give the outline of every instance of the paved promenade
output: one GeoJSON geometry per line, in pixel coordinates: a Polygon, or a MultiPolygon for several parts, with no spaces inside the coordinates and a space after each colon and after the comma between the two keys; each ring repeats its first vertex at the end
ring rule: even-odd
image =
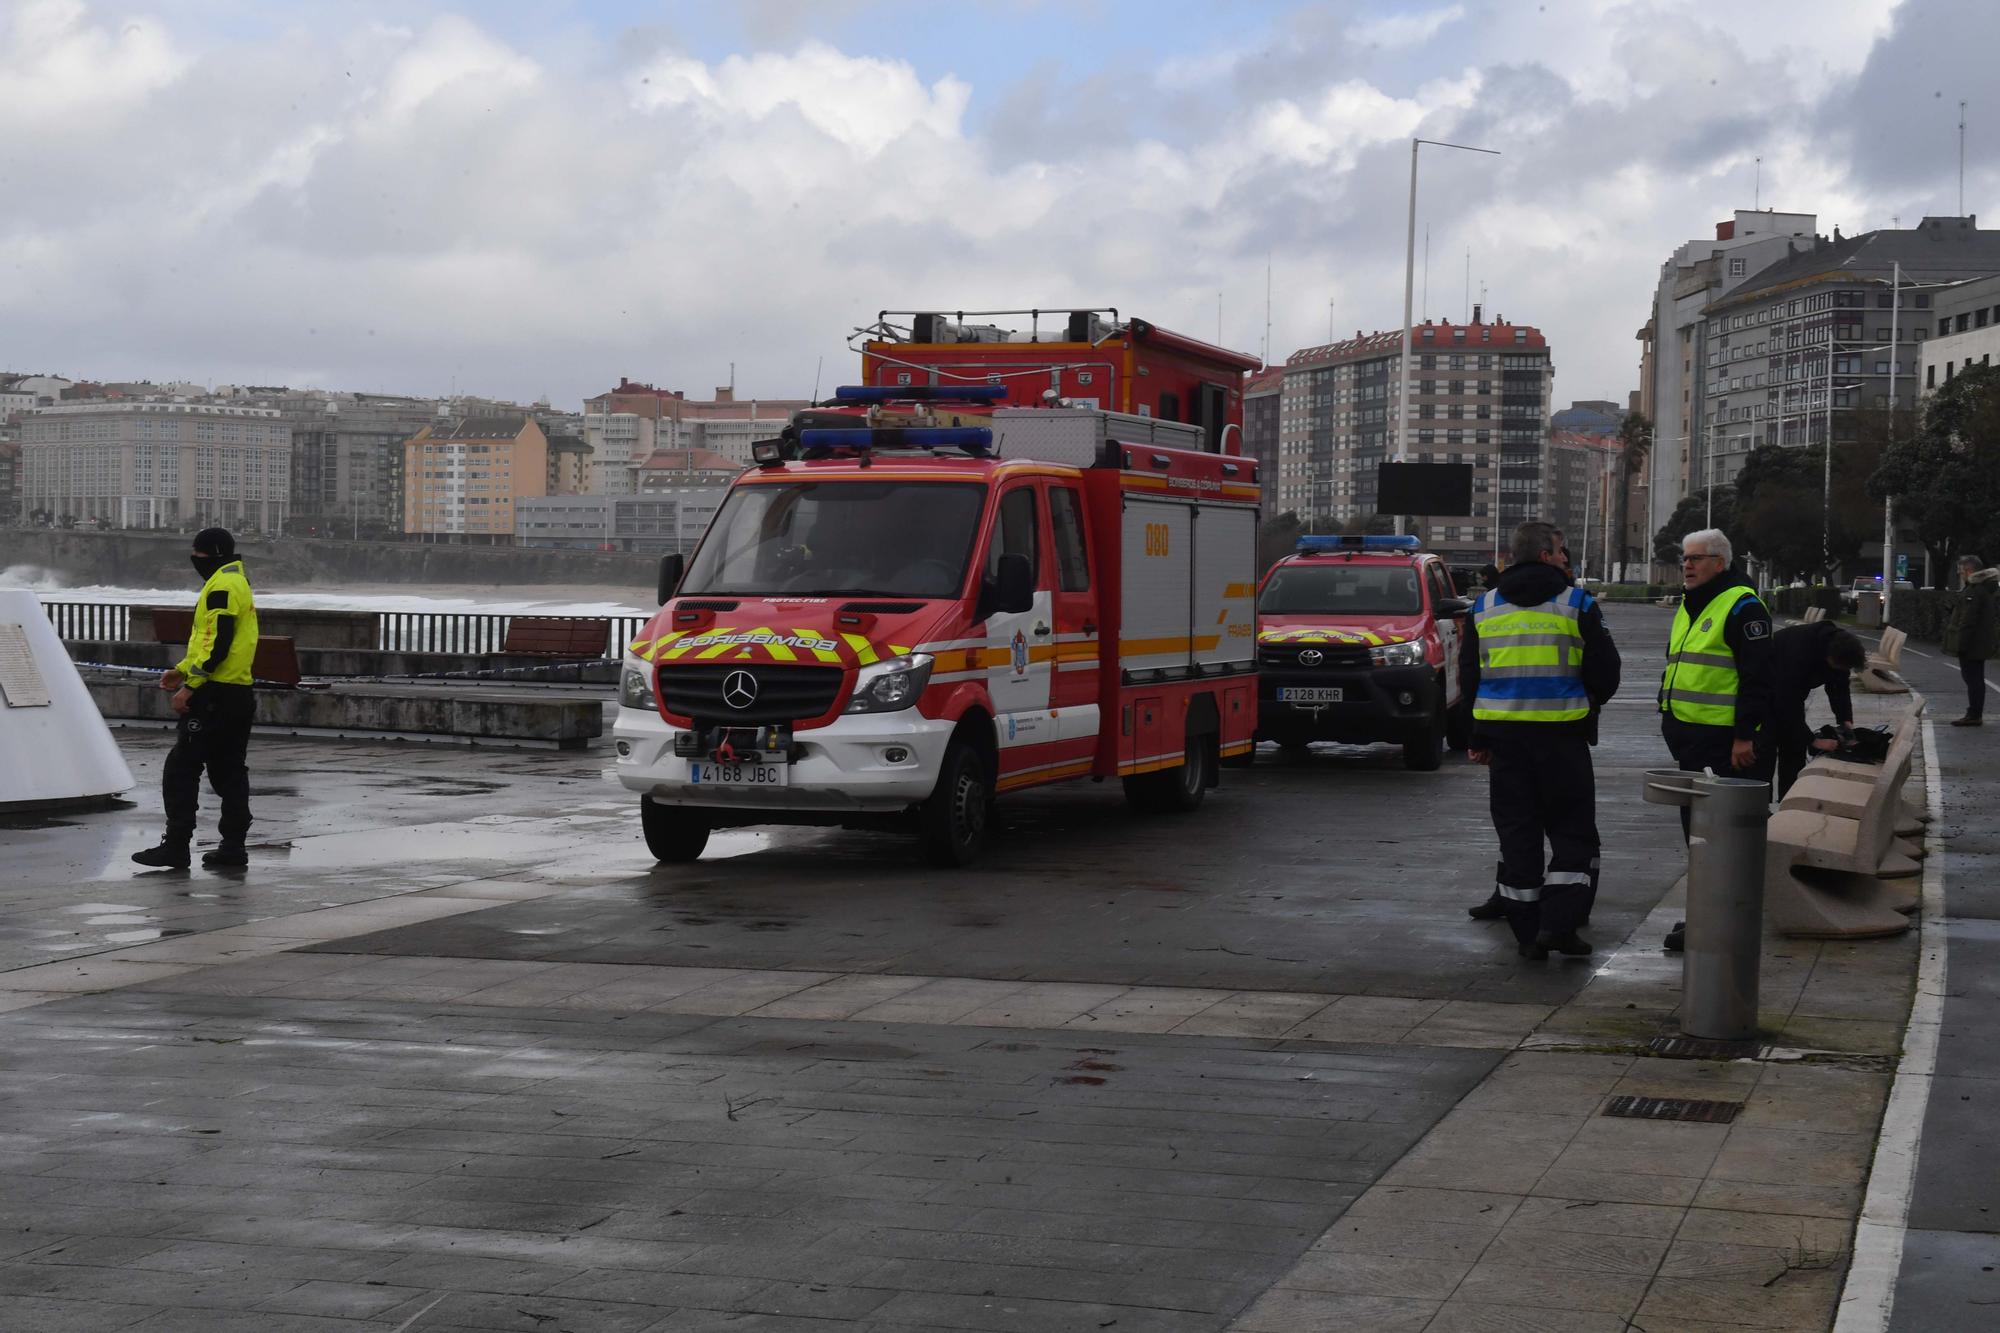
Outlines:
{"type": "MultiPolygon", "coordinates": [[[[1684,856],[1671,811],[1638,802],[1639,771],[1663,761],[1649,706],[1665,613],[1613,611],[1630,681],[1597,753],[1607,865],[1587,962],[1521,963],[1503,929],[1464,918],[1492,880],[1484,772],[1454,756],[1439,774],[1406,774],[1396,752],[1324,748],[1294,764],[1267,753],[1184,821],[1130,816],[1112,789],[1082,785],[1009,802],[992,864],[943,876],[894,836],[824,831],[728,833],[697,867],[656,868],[641,848],[633,802],[601,776],[605,755],[270,740],[252,749],[258,821],[249,872],[132,874],[124,858],[156,832],[150,791],[128,810],[0,824],[0,1325],[37,1329],[656,1330],[1826,1329],[1834,1318],[1918,960],[1916,937],[1857,946],[1769,942],[1760,1058],[1726,1062],[1659,1058],[1646,1041],[1671,1028],[1679,970],[1658,952],[1684,856]],[[1607,1118],[1608,1099],[1625,1093],[1741,1102],[1728,1125],[1607,1118]]],[[[1978,1229],[1923,1212],[1924,1158],[1909,1261],[1953,1270],[1978,1229]]],[[[156,782],[163,736],[120,733],[143,785],[156,782]]]]}

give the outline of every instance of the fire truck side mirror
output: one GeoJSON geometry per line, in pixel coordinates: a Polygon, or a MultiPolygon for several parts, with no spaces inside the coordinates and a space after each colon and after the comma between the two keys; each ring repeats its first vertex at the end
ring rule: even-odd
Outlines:
{"type": "Polygon", "coordinates": [[[1034,577],[1031,562],[1025,554],[1010,553],[999,556],[995,575],[986,581],[982,589],[981,604],[977,618],[981,620],[992,614],[1022,613],[1032,609],[1034,602],[1034,577]]]}
{"type": "Polygon", "coordinates": [[[685,564],[685,556],[679,553],[662,555],[659,563],[658,580],[658,603],[664,605],[673,595],[683,575],[685,564]]]}

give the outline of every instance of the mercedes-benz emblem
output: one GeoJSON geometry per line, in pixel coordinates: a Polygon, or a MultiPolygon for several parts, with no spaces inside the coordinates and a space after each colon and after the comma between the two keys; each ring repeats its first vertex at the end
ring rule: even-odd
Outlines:
{"type": "Polygon", "coordinates": [[[1298,660],[1301,665],[1310,667],[1319,665],[1323,659],[1323,653],[1316,649],[1306,649],[1299,653],[1298,660]]]}
{"type": "Polygon", "coordinates": [[[723,682],[722,695],[724,702],[734,709],[740,710],[751,706],[756,700],[758,693],[758,684],[755,676],[745,670],[738,670],[729,674],[723,682]]]}

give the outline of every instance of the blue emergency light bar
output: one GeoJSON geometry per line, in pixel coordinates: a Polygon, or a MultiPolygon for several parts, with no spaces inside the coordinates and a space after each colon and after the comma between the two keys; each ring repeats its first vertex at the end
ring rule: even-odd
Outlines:
{"type": "Polygon", "coordinates": [[[1386,551],[1390,550],[1413,551],[1421,549],[1421,541],[1416,535],[1304,535],[1298,538],[1296,549],[1298,553],[1317,554],[1371,550],[1386,551]]]}
{"type": "Polygon", "coordinates": [[[799,431],[800,445],[807,450],[867,450],[878,447],[925,449],[942,448],[957,449],[969,454],[982,455],[991,452],[993,432],[986,427],[882,427],[878,428],[810,428],[799,431]]]}
{"type": "Polygon", "coordinates": [[[960,401],[993,402],[1003,399],[1008,392],[1004,385],[978,384],[974,385],[868,386],[839,386],[834,391],[834,400],[847,403],[881,403],[893,401],[960,401]]]}

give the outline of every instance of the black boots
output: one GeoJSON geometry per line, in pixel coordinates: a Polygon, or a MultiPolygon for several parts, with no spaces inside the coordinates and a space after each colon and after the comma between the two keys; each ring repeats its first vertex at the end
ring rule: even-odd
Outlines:
{"type": "Polygon", "coordinates": [[[132,854],[130,860],[143,867],[158,869],[189,869],[191,860],[188,843],[163,841],[157,845],[132,854]]]}
{"type": "Polygon", "coordinates": [[[1953,721],[1949,725],[1956,727],[1975,727],[1984,725],[1982,715],[1969,714],[1953,721]]]}
{"type": "Polygon", "coordinates": [[[1484,902],[1468,909],[1468,916],[1479,921],[1489,921],[1505,919],[1506,913],[1506,901],[1496,888],[1484,902]]]}
{"type": "Polygon", "coordinates": [[[248,861],[247,852],[241,844],[224,843],[204,853],[202,857],[203,866],[228,868],[247,866],[248,861]]]}

